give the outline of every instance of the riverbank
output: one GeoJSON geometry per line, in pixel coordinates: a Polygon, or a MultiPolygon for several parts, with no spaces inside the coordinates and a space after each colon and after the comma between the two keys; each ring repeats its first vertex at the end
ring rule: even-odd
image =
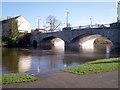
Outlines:
{"type": "Polygon", "coordinates": [[[103,72],[117,70],[119,70],[120,69],[119,65],[120,61],[120,58],[110,58],[106,59],[101,59],[94,61],[89,62],[82,65],[77,66],[73,67],[65,68],[60,70],[64,71],[76,74],[81,74],[79,75],[86,74],[94,73],[103,72]]]}
{"type": "Polygon", "coordinates": [[[24,82],[28,82],[38,80],[37,78],[31,75],[23,73],[19,74],[21,73],[10,73],[8,74],[0,74],[0,83],[5,84],[15,83],[24,82]],[[1,78],[2,78],[3,79],[1,79],[1,78]],[[1,81],[2,80],[2,83],[1,81]]]}

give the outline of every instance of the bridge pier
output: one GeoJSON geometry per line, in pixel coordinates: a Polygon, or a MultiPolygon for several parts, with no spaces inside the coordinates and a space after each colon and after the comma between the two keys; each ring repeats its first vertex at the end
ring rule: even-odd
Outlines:
{"type": "Polygon", "coordinates": [[[65,47],[70,47],[70,42],[65,41],[64,44],[65,42],[65,47]]]}
{"type": "Polygon", "coordinates": [[[120,43],[113,43],[115,49],[116,48],[120,48],[120,43]]]}
{"type": "Polygon", "coordinates": [[[65,51],[68,51],[70,48],[70,42],[65,41],[64,44],[65,42],[64,47],[65,51]]]}

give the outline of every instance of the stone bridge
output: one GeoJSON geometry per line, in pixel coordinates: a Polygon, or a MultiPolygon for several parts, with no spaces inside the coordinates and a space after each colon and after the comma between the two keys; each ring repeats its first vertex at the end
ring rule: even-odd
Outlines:
{"type": "Polygon", "coordinates": [[[35,32],[31,34],[31,39],[30,37],[31,44],[36,44],[38,46],[44,45],[48,44],[46,45],[51,45],[60,40],[63,40],[65,44],[65,46],[67,46],[71,44],[80,42],[80,44],[84,43],[85,41],[90,40],[94,42],[95,39],[101,36],[105,37],[106,38],[112,42],[114,46],[118,46],[116,47],[120,46],[120,28],[111,28],[113,27],[105,28],[96,28],[80,29],[72,29],[69,27],[67,28],[63,28],[63,31],[53,32],[49,33],[45,33],[35,32]]]}

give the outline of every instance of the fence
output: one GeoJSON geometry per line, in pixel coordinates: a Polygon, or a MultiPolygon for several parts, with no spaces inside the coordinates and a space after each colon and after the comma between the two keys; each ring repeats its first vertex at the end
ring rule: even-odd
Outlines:
{"type": "MultiPolygon", "coordinates": [[[[81,26],[71,27],[71,30],[84,29],[97,28],[110,28],[110,24],[97,24],[95,25],[89,25],[81,26]]],[[[56,31],[58,30],[52,31],[45,31],[41,33],[46,33],[59,32],[63,30],[63,28],[61,28],[61,30],[56,31]]]]}
{"type": "Polygon", "coordinates": [[[84,29],[97,28],[109,28],[110,26],[110,24],[99,24],[95,25],[90,25],[80,26],[72,27],[71,26],[72,30],[77,29],[84,29]]]}

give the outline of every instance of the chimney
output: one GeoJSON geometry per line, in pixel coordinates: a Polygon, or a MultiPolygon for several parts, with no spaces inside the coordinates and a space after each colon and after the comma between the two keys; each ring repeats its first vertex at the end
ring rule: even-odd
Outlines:
{"type": "Polygon", "coordinates": [[[8,19],[14,18],[11,16],[7,16],[7,20],[8,19]]]}

